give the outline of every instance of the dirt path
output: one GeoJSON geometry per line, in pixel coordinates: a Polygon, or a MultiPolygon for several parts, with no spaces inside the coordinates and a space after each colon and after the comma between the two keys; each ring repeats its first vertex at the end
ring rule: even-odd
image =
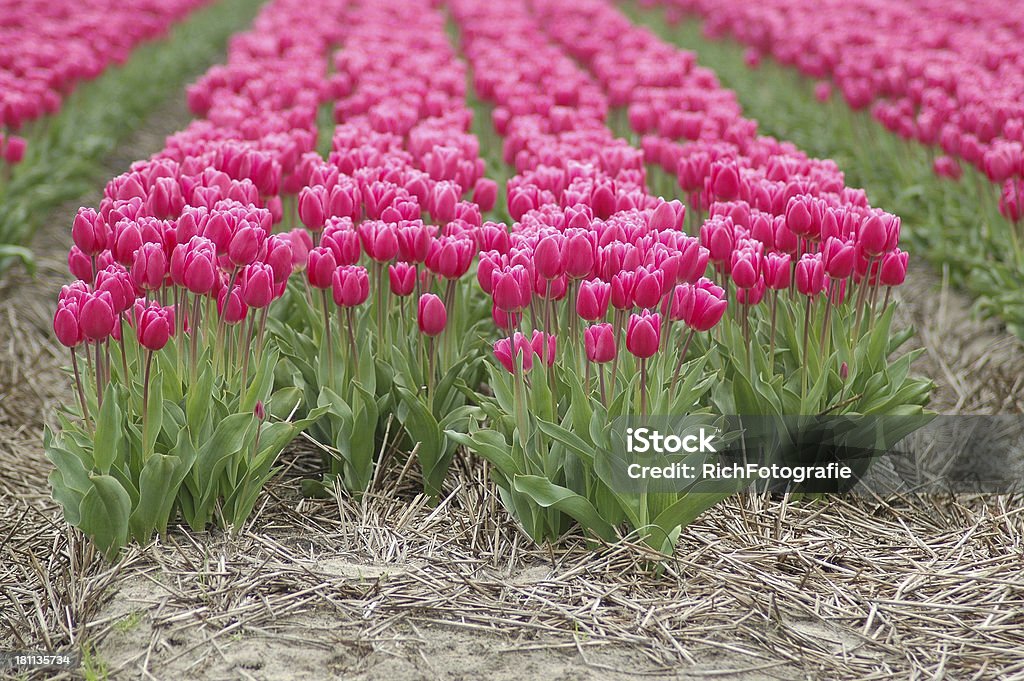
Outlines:
{"type": "MultiPolygon", "coordinates": [[[[900,676],[945,671],[958,678],[1014,671],[1013,653],[1024,645],[1012,616],[1020,606],[1019,558],[1024,521],[1012,499],[894,502],[897,507],[862,499],[798,505],[755,499],[732,500],[705,515],[685,532],[679,557],[664,573],[653,573],[633,550],[532,549],[480,484],[480,466],[463,466],[446,503],[431,509],[408,489],[355,503],[303,499],[298,482],[318,465],[315,456],[295,451],[284,475],[269,486],[254,520],[239,537],[171,531],[166,543],[131,549],[116,568],[103,563],[63,522],[48,493],[40,433],[59,405],[73,398],[62,368],[66,355],[50,338],[51,305],[67,278],[64,262],[75,205],[63,206],[33,243],[41,269],[35,279],[17,273],[0,282],[0,648],[83,646],[90,651],[87,668],[99,678],[330,678],[394,679],[559,678],[749,679],[815,677],[857,678],[888,670],[900,676]]],[[[938,383],[934,406],[941,411],[1020,411],[1024,353],[1019,341],[973,320],[967,301],[918,268],[903,293],[903,317],[917,326],[928,352],[917,368],[938,383]]],[[[111,176],[161,147],[165,135],[183,126],[188,116],[180,101],[159,114],[109,162],[111,176]]]]}

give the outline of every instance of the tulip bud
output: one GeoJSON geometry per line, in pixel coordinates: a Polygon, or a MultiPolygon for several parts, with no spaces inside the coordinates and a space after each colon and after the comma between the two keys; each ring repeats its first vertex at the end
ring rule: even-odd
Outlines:
{"type": "Polygon", "coordinates": [[[327,211],[325,204],[327,199],[326,190],[322,185],[313,187],[305,187],[300,191],[298,199],[298,211],[300,220],[310,231],[317,232],[324,228],[327,211]]]}
{"type": "Polygon", "coordinates": [[[4,148],[4,159],[8,164],[13,165],[19,164],[23,159],[27,144],[26,140],[21,137],[12,135],[7,138],[4,148]]]}
{"type": "Polygon", "coordinates": [[[260,262],[254,262],[244,268],[241,273],[240,278],[241,297],[244,303],[251,308],[257,309],[267,307],[274,298],[275,280],[273,268],[268,264],[260,262]]]}
{"type": "Polygon", "coordinates": [[[397,296],[408,296],[412,294],[415,287],[417,270],[416,266],[405,262],[400,262],[390,266],[388,272],[390,289],[392,293],[397,296]]]}
{"type": "Polygon", "coordinates": [[[155,290],[161,288],[168,271],[166,255],[161,245],[154,243],[145,243],[136,252],[131,268],[131,276],[137,288],[141,290],[155,290]]]}
{"type": "Polygon", "coordinates": [[[84,295],[79,309],[79,322],[82,334],[86,340],[99,341],[106,339],[112,332],[116,319],[116,313],[111,295],[104,291],[88,293],[84,295]]]}
{"type": "Polygon", "coordinates": [[[481,177],[475,182],[473,193],[473,202],[479,206],[480,210],[485,213],[490,212],[494,207],[496,202],[498,191],[498,186],[496,182],[488,178],[481,177]]]}
{"type": "Polygon", "coordinates": [[[811,297],[815,296],[824,291],[826,284],[825,268],[820,254],[804,254],[796,265],[796,282],[798,291],[802,294],[811,297]]]}
{"type": "Polygon", "coordinates": [[[635,272],[635,284],[632,292],[633,298],[633,305],[637,307],[653,309],[657,307],[661,301],[663,289],[663,273],[659,270],[648,271],[646,267],[638,267],[635,272]]]}
{"type": "Polygon", "coordinates": [[[140,311],[136,310],[136,333],[138,341],[142,346],[152,351],[157,351],[166,346],[174,329],[174,317],[173,308],[165,307],[154,301],[140,311]]]}
{"type": "Polygon", "coordinates": [[[627,328],[626,339],[627,350],[638,358],[645,359],[654,355],[659,348],[661,335],[661,315],[644,310],[641,314],[633,314],[630,318],[627,328]]]}
{"type": "Polygon", "coordinates": [[[852,274],[856,261],[856,253],[854,241],[845,241],[831,236],[825,243],[821,253],[826,273],[831,279],[846,279],[852,274]]]}
{"type": "Polygon", "coordinates": [[[589,361],[597,363],[606,363],[614,360],[617,353],[615,334],[611,324],[605,323],[589,326],[584,332],[584,340],[586,355],[589,361]]]}
{"type": "Polygon", "coordinates": [[[563,247],[565,240],[561,234],[550,234],[541,239],[534,249],[534,265],[539,275],[547,279],[553,279],[565,273],[565,261],[563,255],[563,247]]]}
{"type": "Polygon", "coordinates": [[[439,335],[445,328],[447,323],[447,313],[444,304],[438,296],[429,293],[421,296],[418,302],[417,315],[417,321],[420,332],[431,337],[439,335]]]}
{"type": "Polygon", "coordinates": [[[902,285],[905,280],[908,263],[908,253],[896,249],[883,256],[879,273],[879,282],[883,285],[892,287],[902,285]]]}
{"type": "Polygon", "coordinates": [[[508,312],[520,312],[528,306],[532,295],[532,283],[529,276],[529,272],[521,264],[496,270],[492,274],[492,287],[494,303],[499,309],[508,312]]]}
{"type": "Polygon", "coordinates": [[[576,305],[576,312],[582,318],[588,321],[596,321],[602,319],[606,316],[610,299],[611,285],[597,280],[581,282],[576,305]]]}
{"type": "Polygon", "coordinates": [[[255,226],[247,221],[243,221],[235,231],[230,240],[227,247],[227,255],[235,266],[242,267],[255,261],[266,238],[266,232],[259,226],[255,226]]]}
{"type": "Polygon", "coordinates": [[[783,290],[789,288],[791,281],[791,258],[789,254],[769,253],[762,261],[765,282],[768,288],[775,290],[783,290]]]}
{"type": "Polygon", "coordinates": [[[556,338],[554,334],[547,334],[535,329],[530,344],[534,353],[541,359],[541,363],[549,367],[553,366],[556,356],[556,338]]]}
{"type": "Polygon", "coordinates": [[[63,291],[54,315],[53,326],[55,334],[59,342],[66,347],[73,348],[80,344],[85,339],[79,323],[79,306],[76,299],[64,296],[63,291]]]}
{"type": "Polygon", "coordinates": [[[532,346],[522,333],[516,332],[512,338],[503,338],[494,343],[493,350],[496,358],[508,372],[515,372],[517,364],[521,364],[524,371],[532,370],[534,350],[532,346]]]}
{"type": "Polygon", "coordinates": [[[80,208],[74,220],[72,231],[72,237],[75,244],[83,253],[89,256],[95,256],[107,249],[110,236],[110,229],[100,216],[90,208],[80,208]]]}
{"type": "Polygon", "coordinates": [[[335,271],[337,270],[338,266],[334,253],[330,249],[322,247],[316,247],[309,252],[307,267],[307,275],[309,283],[314,287],[320,289],[326,289],[331,288],[335,271]]]}
{"type": "Polygon", "coordinates": [[[756,251],[748,247],[732,252],[730,273],[734,282],[739,289],[749,289],[761,282],[761,258],[756,251]]]}
{"type": "Polygon", "coordinates": [[[218,313],[224,320],[228,324],[236,324],[242,321],[246,316],[248,312],[248,307],[242,299],[239,287],[234,285],[230,292],[230,299],[228,296],[228,287],[224,286],[218,293],[217,305],[218,313]]]}
{"type": "Polygon", "coordinates": [[[369,293],[369,281],[367,269],[357,266],[341,266],[336,269],[332,278],[332,290],[335,303],[342,307],[355,307],[361,305],[367,300],[369,293]]]}

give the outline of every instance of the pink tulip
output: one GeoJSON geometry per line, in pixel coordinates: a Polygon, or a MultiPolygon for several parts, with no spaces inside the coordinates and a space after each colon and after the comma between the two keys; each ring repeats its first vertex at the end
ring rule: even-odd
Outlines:
{"type": "Polygon", "coordinates": [[[805,296],[814,297],[824,291],[827,282],[824,264],[820,254],[804,254],[796,264],[796,282],[797,290],[805,296]]]}
{"type": "Polygon", "coordinates": [[[606,316],[609,304],[612,285],[596,280],[581,282],[577,296],[576,311],[580,317],[588,321],[596,321],[606,316]]]}
{"type": "Polygon", "coordinates": [[[366,269],[358,266],[341,266],[336,269],[333,275],[332,282],[333,297],[336,304],[341,307],[355,307],[361,305],[367,300],[369,293],[369,277],[366,269]]]}
{"type": "Polygon", "coordinates": [[[417,313],[417,321],[420,332],[431,337],[439,335],[445,328],[447,323],[447,313],[444,304],[438,296],[428,293],[421,296],[418,302],[417,313]]]}
{"type": "Polygon", "coordinates": [[[136,312],[136,332],[138,343],[150,351],[158,351],[165,347],[174,331],[174,319],[173,308],[164,307],[155,302],[151,302],[148,306],[136,312]]]}
{"type": "Polygon", "coordinates": [[[584,333],[585,349],[588,360],[597,363],[607,363],[615,359],[617,352],[614,330],[611,324],[597,324],[587,327],[584,333]]]}
{"type": "Polygon", "coordinates": [[[626,344],[627,350],[638,358],[645,359],[652,357],[659,349],[661,334],[661,315],[644,310],[641,314],[633,314],[629,319],[626,336],[626,344]]]}

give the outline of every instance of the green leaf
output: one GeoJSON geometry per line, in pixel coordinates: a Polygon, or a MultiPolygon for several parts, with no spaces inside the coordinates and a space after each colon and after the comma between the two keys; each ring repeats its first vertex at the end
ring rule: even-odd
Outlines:
{"type": "Polygon", "coordinates": [[[510,481],[516,476],[522,472],[518,464],[511,454],[511,447],[501,433],[493,430],[482,429],[468,434],[446,429],[445,434],[448,438],[474,452],[492,464],[506,481],[510,481]]]}
{"type": "Polygon", "coordinates": [[[151,378],[149,402],[147,406],[146,425],[144,429],[145,439],[142,444],[143,461],[147,459],[154,451],[156,442],[162,426],[162,418],[164,411],[162,397],[162,374],[158,373],[151,378]]]}
{"type": "Polygon", "coordinates": [[[105,475],[91,476],[92,487],[82,500],[80,511],[80,529],[92,538],[98,547],[105,553],[111,559],[126,542],[128,533],[128,522],[131,506],[129,495],[115,478],[105,475]]]}
{"type": "Polygon", "coordinates": [[[112,465],[118,457],[123,430],[121,411],[118,405],[117,393],[114,384],[109,384],[104,392],[104,401],[96,422],[95,441],[93,456],[95,468],[104,474],[109,472],[112,465]]]}
{"type": "Polygon", "coordinates": [[[607,542],[615,541],[616,535],[613,527],[603,519],[591,503],[584,497],[563,487],[554,484],[546,478],[532,475],[519,475],[513,479],[513,490],[526,495],[535,503],[543,508],[552,508],[573,518],[586,530],[591,532],[607,542]]]}
{"type": "Polygon", "coordinates": [[[136,542],[145,543],[155,530],[164,531],[182,479],[187,472],[181,459],[175,455],[153,454],[146,462],[139,479],[139,503],[129,517],[129,525],[136,542]]]}
{"type": "Polygon", "coordinates": [[[34,276],[36,272],[36,263],[32,252],[27,248],[11,244],[0,244],[0,260],[5,260],[9,258],[14,258],[20,261],[30,275],[34,276]]]}
{"type": "Polygon", "coordinates": [[[449,459],[445,455],[443,444],[443,434],[437,422],[424,402],[426,398],[420,398],[404,388],[396,388],[401,398],[401,423],[416,444],[417,459],[419,459],[423,475],[425,492],[432,497],[436,497],[440,492],[441,485],[447,473],[449,459]]]}

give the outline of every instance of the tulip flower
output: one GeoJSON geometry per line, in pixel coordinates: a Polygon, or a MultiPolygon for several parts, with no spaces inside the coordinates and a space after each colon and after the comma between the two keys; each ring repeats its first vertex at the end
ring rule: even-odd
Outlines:
{"type": "Polygon", "coordinates": [[[769,288],[777,291],[789,288],[791,281],[791,259],[789,254],[768,253],[762,262],[765,282],[769,288]]]}
{"type": "Polygon", "coordinates": [[[520,365],[523,371],[527,372],[531,370],[533,366],[534,349],[530,342],[522,333],[516,332],[513,337],[500,339],[494,343],[493,350],[495,357],[504,368],[511,373],[515,373],[520,365]]]}
{"type": "Polygon", "coordinates": [[[298,212],[300,221],[311,231],[316,232],[320,231],[324,228],[327,211],[325,205],[329,200],[326,190],[321,186],[303,188],[298,197],[298,212]]]}
{"type": "Polygon", "coordinates": [[[151,351],[158,351],[165,347],[174,331],[174,319],[173,308],[164,307],[155,302],[151,302],[141,309],[136,311],[135,321],[137,340],[142,346],[151,351]]]}
{"type": "Polygon", "coordinates": [[[615,336],[612,325],[608,323],[590,325],[584,332],[584,338],[586,355],[589,361],[597,363],[604,363],[611,362],[616,356],[617,352],[615,336]]]}
{"type": "Polygon", "coordinates": [[[632,314],[629,320],[626,336],[626,346],[630,353],[641,359],[651,358],[657,351],[660,343],[661,333],[661,315],[644,310],[641,314],[632,314]]]}
{"type": "Polygon", "coordinates": [[[338,267],[337,261],[332,250],[324,247],[317,247],[309,251],[306,270],[309,283],[315,288],[324,290],[332,287],[334,275],[338,267]]]}
{"type": "Polygon", "coordinates": [[[341,266],[336,269],[332,278],[332,290],[335,303],[341,307],[356,307],[366,302],[369,294],[369,277],[366,269],[358,266],[341,266]]]}
{"type": "Polygon", "coordinates": [[[520,312],[528,306],[532,295],[532,284],[530,280],[528,271],[521,264],[493,271],[491,287],[495,306],[506,312],[520,312]]]}
{"type": "Polygon", "coordinates": [[[826,282],[825,268],[820,254],[804,254],[796,265],[796,282],[797,290],[803,295],[810,297],[816,296],[825,290],[826,282]]]}
{"type": "Polygon", "coordinates": [[[851,276],[854,269],[856,258],[855,242],[851,240],[844,240],[834,237],[829,237],[824,243],[821,253],[825,271],[830,279],[845,279],[851,276]]]}
{"type": "Polygon", "coordinates": [[[610,299],[611,285],[597,280],[581,282],[576,303],[576,312],[582,318],[588,321],[596,321],[606,316],[610,299]]]}
{"type": "Polygon", "coordinates": [[[563,253],[565,241],[563,235],[547,235],[538,242],[533,254],[534,264],[539,275],[547,279],[554,279],[566,272],[566,265],[563,253]]]}
{"type": "Polygon", "coordinates": [[[905,279],[908,263],[908,253],[896,249],[883,256],[879,272],[879,281],[882,285],[891,287],[902,285],[905,279]]]}
{"type": "Polygon", "coordinates": [[[267,307],[274,298],[275,282],[275,277],[273,269],[270,265],[260,262],[254,262],[244,268],[239,278],[242,300],[248,307],[258,309],[267,307]]]}
{"type": "Polygon", "coordinates": [[[79,320],[79,304],[75,298],[67,296],[62,292],[53,321],[53,326],[56,337],[61,344],[69,348],[74,348],[85,340],[85,336],[81,328],[79,320]]]}
{"type": "Polygon", "coordinates": [[[431,337],[439,335],[445,328],[447,323],[447,313],[444,304],[438,296],[429,293],[421,296],[418,302],[417,311],[417,321],[420,332],[431,337]]]}
{"type": "Polygon", "coordinates": [[[388,270],[390,291],[395,295],[403,297],[411,295],[415,289],[417,271],[416,267],[406,262],[400,262],[390,266],[388,270]]]}
{"type": "Polygon", "coordinates": [[[168,271],[168,266],[165,252],[161,245],[153,243],[144,243],[136,253],[131,268],[131,276],[136,286],[141,290],[155,290],[161,288],[168,271]]]}
{"type": "Polygon", "coordinates": [[[89,208],[80,208],[74,220],[72,230],[72,237],[75,244],[85,255],[92,257],[107,249],[110,236],[110,230],[105,221],[93,210],[89,208]]]}
{"type": "Polygon", "coordinates": [[[473,193],[473,202],[477,204],[482,212],[487,213],[493,210],[497,198],[498,186],[496,182],[488,178],[479,178],[474,186],[473,193]]]}
{"type": "Polygon", "coordinates": [[[531,339],[530,344],[534,353],[541,359],[541,363],[548,367],[553,366],[556,356],[556,336],[553,334],[546,334],[540,331],[535,330],[531,339]]]}

